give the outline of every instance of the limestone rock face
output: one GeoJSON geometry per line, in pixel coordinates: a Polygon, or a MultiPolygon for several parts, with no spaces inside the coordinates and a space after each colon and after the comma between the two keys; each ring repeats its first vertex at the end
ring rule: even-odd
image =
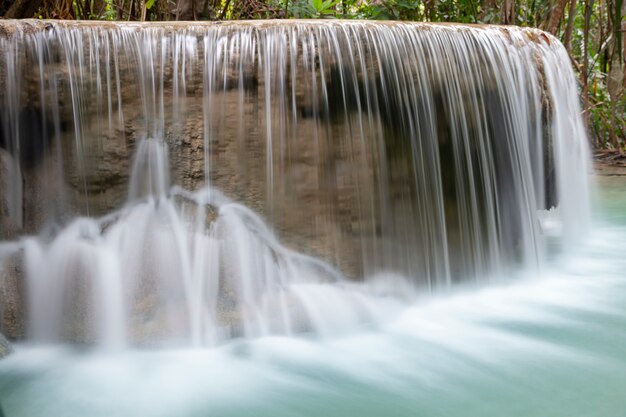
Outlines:
{"type": "Polygon", "coordinates": [[[0,332],[14,340],[24,337],[26,332],[25,323],[25,294],[23,286],[23,275],[20,254],[15,254],[0,262],[0,332]]]}
{"type": "Polygon", "coordinates": [[[11,353],[13,349],[8,340],[1,334],[0,335],[0,359],[3,358],[11,353]]]}

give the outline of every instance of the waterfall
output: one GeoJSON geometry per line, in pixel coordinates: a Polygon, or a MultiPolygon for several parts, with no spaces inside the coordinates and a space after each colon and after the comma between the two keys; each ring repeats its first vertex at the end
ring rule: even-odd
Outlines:
{"type": "Polygon", "coordinates": [[[573,74],[564,48],[557,39],[538,30],[511,27],[345,21],[274,21],[161,24],[7,21],[0,42],[0,140],[1,149],[0,238],[18,242],[12,253],[22,259],[28,336],[38,340],[73,340],[118,345],[148,341],[214,344],[233,337],[304,333],[326,336],[384,320],[404,301],[424,291],[442,291],[459,282],[485,282],[523,270],[541,270],[550,238],[566,244],[584,235],[589,219],[588,185],[589,155],[573,74]]]}

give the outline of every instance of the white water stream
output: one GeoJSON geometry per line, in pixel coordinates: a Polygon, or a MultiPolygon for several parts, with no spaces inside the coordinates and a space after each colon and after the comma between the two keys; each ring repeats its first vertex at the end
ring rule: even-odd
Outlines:
{"type": "MultiPolygon", "coordinates": [[[[17,352],[0,362],[0,401],[7,416],[61,415],[66,416],[235,416],[258,415],[287,416],[377,416],[518,417],[539,416],[564,417],[622,417],[626,408],[626,333],[626,263],[622,255],[626,242],[626,218],[622,208],[597,224],[590,238],[567,254],[554,258],[544,273],[521,278],[518,282],[467,291],[434,299],[424,299],[406,306],[395,318],[384,325],[322,340],[316,337],[265,337],[252,340],[240,339],[214,349],[184,349],[93,351],[68,347],[17,346],[17,352]],[[622,221],[608,220],[618,213],[622,221]]],[[[626,201],[626,184],[621,180],[621,202],[626,201]]]]}

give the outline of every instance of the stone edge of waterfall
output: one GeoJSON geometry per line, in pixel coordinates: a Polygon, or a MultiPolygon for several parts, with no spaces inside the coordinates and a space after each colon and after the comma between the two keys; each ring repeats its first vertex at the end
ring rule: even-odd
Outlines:
{"type": "Polygon", "coordinates": [[[10,37],[19,33],[26,34],[39,32],[47,30],[52,30],[56,27],[77,28],[97,27],[102,28],[158,28],[172,30],[183,28],[189,29],[193,28],[202,29],[219,26],[249,26],[259,28],[300,25],[333,25],[346,24],[384,26],[390,27],[403,25],[416,27],[425,30],[432,28],[447,28],[453,30],[475,30],[480,29],[484,30],[491,29],[499,30],[506,34],[513,30],[525,33],[531,42],[544,42],[550,45],[554,42],[561,43],[555,36],[538,28],[524,27],[509,25],[477,24],[450,22],[423,22],[401,21],[356,20],[338,19],[333,20],[325,19],[276,19],[213,21],[170,21],[148,22],[102,21],[86,21],[43,19],[0,19],[0,37],[10,37]]]}

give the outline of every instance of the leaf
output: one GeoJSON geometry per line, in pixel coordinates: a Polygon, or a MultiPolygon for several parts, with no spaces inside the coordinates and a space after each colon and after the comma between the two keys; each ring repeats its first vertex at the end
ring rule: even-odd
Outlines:
{"type": "Polygon", "coordinates": [[[322,6],[322,10],[327,10],[333,7],[338,4],[340,0],[327,0],[323,2],[322,6]]]}
{"type": "Polygon", "coordinates": [[[145,4],[147,10],[150,10],[154,4],[155,2],[155,0],[147,0],[145,4]]]}
{"type": "Polygon", "coordinates": [[[316,11],[320,11],[322,9],[323,1],[324,0],[310,0],[311,7],[316,11]]]}

